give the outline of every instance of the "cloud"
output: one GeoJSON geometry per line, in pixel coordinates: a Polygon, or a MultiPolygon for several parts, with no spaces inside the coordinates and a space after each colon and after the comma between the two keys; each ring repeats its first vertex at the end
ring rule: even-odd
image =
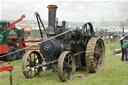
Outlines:
{"type": "Polygon", "coordinates": [[[60,19],[58,20],[76,21],[80,21],[78,22],[85,21],[103,21],[101,20],[110,21],[118,21],[123,20],[121,21],[128,19],[128,5],[127,7],[128,1],[114,1],[116,0],[110,1],[87,1],[79,0],[81,1],[75,0],[76,1],[72,0],[54,0],[50,1],[52,0],[2,0],[1,9],[1,18],[4,19],[10,20],[20,18],[18,17],[25,13],[26,15],[26,20],[33,20],[34,18],[34,12],[37,11],[38,11],[43,19],[43,20],[47,20],[48,16],[48,11],[46,7],[50,4],[54,4],[58,6],[59,8],[57,10],[57,17],[60,19]]]}
{"type": "Polygon", "coordinates": [[[0,20],[1,18],[1,0],[0,2],[0,20]]]}

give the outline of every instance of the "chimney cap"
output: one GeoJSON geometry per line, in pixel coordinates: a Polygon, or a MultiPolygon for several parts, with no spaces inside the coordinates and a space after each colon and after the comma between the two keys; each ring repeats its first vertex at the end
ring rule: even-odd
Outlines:
{"type": "Polygon", "coordinates": [[[47,9],[48,8],[50,10],[56,10],[58,7],[55,5],[48,5],[47,9]]]}

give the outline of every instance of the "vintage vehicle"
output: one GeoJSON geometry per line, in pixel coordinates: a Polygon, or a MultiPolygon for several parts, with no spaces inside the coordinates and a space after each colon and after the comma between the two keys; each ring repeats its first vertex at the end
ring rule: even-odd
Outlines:
{"type": "MultiPolygon", "coordinates": [[[[24,20],[22,19],[26,16],[24,15],[22,15],[21,18],[12,23],[11,23],[7,21],[0,21],[0,54],[1,56],[15,51],[19,49],[21,49],[25,47],[24,38],[24,32],[23,28],[22,30],[16,28],[15,25],[16,24],[22,20],[24,20]]],[[[22,58],[25,51],[19,51],[21,52],[17,52],[13,54],[6,56],[5,56],[1,58],[0,59],[3,60],[3,59],[5,60],[12,61],[17,59],[21,59],[22,58]]]]}
{"type": "MultiPolygon", "coordinates": [[[[104,62],[104,58],[105,50],[104,41],[100,38],[96,37],[95,34],[92,24],[90,22],[86,23],[82,26],[82,29],[78,28],[74,28],[75,29],[71,30],[72,28],[66,28],[66,21],[63,21],[61,26],[59,26],[56,20],[56,12],[57,6],[55,5],[49,5],[48,7],[49,11],[49,15],[48,26],[46,30],[45,28],[47,34],[49,38],[40,43],[40,52],[34,51],[28,51],[24,56],[22,62],[22,70],[24,70],[23,73],[24,74],[26,78],[31,78],[35,77],[39,75],[42,69],[42,66],[38,66],[45,62],[45,67],[47,67],[47,69],[56,69],[58,73],[60,79],[63,81],[71,80],[76,68],[82,67],[86,67],[87,68],[87,72],[92,73],[94,73],[102,70],[103,68],[104,62]]],[[[41,22],[40,18],[39,20],[39,15],[40,14],[36,13],[36,16],[38,16],[37,20],[40,24],[41,22]]],[[[39,27],[40,31],[41,29],[41,24],[39,27]]]]}

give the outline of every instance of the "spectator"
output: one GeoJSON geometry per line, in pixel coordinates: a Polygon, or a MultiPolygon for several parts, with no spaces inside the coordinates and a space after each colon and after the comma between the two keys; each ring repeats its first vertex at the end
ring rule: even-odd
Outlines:
{"type": "Polygon", "coordinates": [[[128,41],[125,42],[125,40],[122,46],[122,56],[121,60],[124,61],[124,55],[126,58],[126,62],[128,60],[127,57],[127,51],[128,45],[128,41]]]}
{"type": "Polygon", "coordinates": [[[123,34],[120,39],[120,41],[121,47],[123,45],[124,35],[125,34],[123,34]]]}
{"type": "MultiPolygon", "coordinates": [[[[120,39],[121,48],[122,54],[122,58],[123,56],[123,54],[124,52],[122,47],[124,38],[124,34],[123,34],[120,39]]],[[[120,59],[123,61],[123,58],[120,59]]]]}

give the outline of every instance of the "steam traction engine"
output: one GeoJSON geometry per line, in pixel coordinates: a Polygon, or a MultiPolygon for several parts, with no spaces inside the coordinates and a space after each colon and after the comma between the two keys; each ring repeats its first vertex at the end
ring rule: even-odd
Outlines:
{"type": "MultiPolygon", "coordinates": [[[[15,23],[16,24],[24,19],[25,15],[22,15],[21,18],[12,23],[5,21],[0,21],[0,54],[1,56],[6,54],[9,53],[16,51],[17,49],[21,49],[25,47],[24,38],[24,32],[23,28],[22,30],[20,30],[15,27],[15,23]]],[[[2,60],[4,59],[5,61],[5,59],[9,61],[15,60],[17,59],[21,59],[23,56],[24,51],[20,52],[22,51],[16,53],[6,56],[5,56],[1,58],[0,59],[2,60]]]]}
{"type": "Polygon", "coordinates": [[[81,67],[86,67],[88,72],[90,73],[94,73],[102,70],[104,61],[104,57],[105,49],[103,40],[100,38],[95,37],[95,35],[92,24],[91,23],[87,23],[82,26],[82,29],[77,28],[73,30],[68,32],[68,30],[71,30],[65,27],[66,23],[67,22],[63,21],[61,26],[58,26],[58,25],[55,20],[56,18],[56,12],[57,6],[55,5],[50,5],[48,6],[49,12],[49,19],[48,26],[46,30],[46,32],[51,39],[44,41],[40,43],[40,53],[36,51],[29,51],[24,55],[22,63],[22,69],[25,71],[23,72],[26,78],[32,78],[38,76],[42,69],[42,67],[37,66],[41,64],[42,64],[43,60],[44,62],[45,60],[47,69],[56,68],[57,68],[58,74],[60,79],[63,81],[71,80],[72,78],[73,73],[74,73],[76,68],[81,67]],[[51,63],[48,62],[50,62],[54,61],[57,60],[57,62],[51,63]],[[60,34],[65,32],[65,34],[61,35],[60,34]],[[58,36],[59,33],[60,36],[58,36]],[[36,68],[31,68],[34,67],[36,68]],[[42,57],[43,55],[43,59],[42,57]],[[48,64],[46,63],[50,63],[48,64]],[[56,36],[57,35],[57,38],[56,36]],[[25,70],[26,69],[28,70],[25,70]]]}

